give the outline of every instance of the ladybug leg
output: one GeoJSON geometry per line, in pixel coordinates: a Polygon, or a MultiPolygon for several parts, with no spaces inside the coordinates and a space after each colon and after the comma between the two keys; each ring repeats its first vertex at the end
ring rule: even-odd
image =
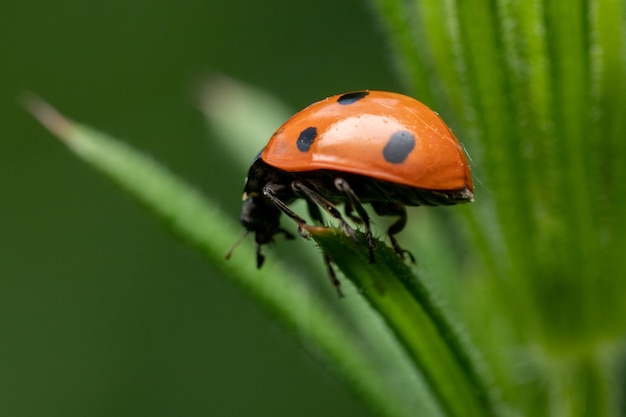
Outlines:
{"type": "Polygon", "coordinates": [[[371,229],[369,216],[356,194],[345,180],[337,177],[334,182],[337,189],[345,194],[347,198],[347,207],[351,209],[355,209],[360,217],[361,222],[365,225],[367,242],[370,258],[370,263],[374,263],[375,261],[373,249],[375,248],[375,243],[371,229]]]}
{"type": "MultiPolygon", "coordinates": [[[[305,231],[306,221],[299,216],[294,212],[281,200],[277,197],[271,185],[263,188],[263,194],[278,208],[285,214],[292,219],[298,224],[298,233],[303,237],[308,238],[308,234],[305,231]]],[[[344,295],[341,289],[341,284],[332,266],[330,257],[324,252],[323,258],[331,283],[335,289],[339,297],[343,299],[344,295]]],[[[307,200],[310,217],[316,222],[323,223],[323,218],[319,208],[317,199],[307,200]]],[[[261,252],[262,244],[257,244],[256,252],[257,258],[257,267],[260,268],[264,261],[264,257],[261,252]]],[[[282,228],[278,230],[283,233],[289,239],[293,239],[293,235],[282,228]]],[[[336,213],[341,216],[334,206],[330,202],[326,201],[326,205],[333,208],[336,213]]],[[[320,200],[324,200],[322,196],[318,196],[320,200]]],[[[301,189],[294,186],[294,189],[299,190],[301,189]]],[[[303,186],[309,191],[314,193],[313,191],[303,186]]]]}
{"type": "Polygon", "coordinates": [[[307,208],[310,216],[314,222],[318,223],[320,225],[324,225],[324,219],[318,205],[308,199],[305,199],[307,204],[307,208]]]}
{"type": "Polygon", "coordinates": [[[396,234],[403,230],[407,221],[407,216],[406,209],[403,205],[396,203],[392,203],[372,202],[371,204],[377,214],[386,216],[393,215],[400,216],[388,229],[387,232],[394,251],[399,255],[403,257],[408,256],[412,263],[415,263],[415,257],[408,251],[401,248],[394,236],[396,234]]]}
{"type": "Polygon", "coordinates": [[[352,214],[354,208],[350,201],[346,200],[344,204],[344,214],[348,217],[354,222],[358,224],[363,224],[363,220],[359,217],[355,215],[352,214]]]}
{"type": "MultiPolygon", "coordinates": [[[[261,243],[257,243],[256,248],[256,252],[257,268],[260,269],[265,261],[265,257],[262,253],[262,245],[261,243]]],[[[290,240],[294,239],[294,236],[289,232],[281,228],[281,229],[278,230],[285,235],[285,238],[290,240]]]]}
{"type": "MultiPolygon", "coordinates": [[[[329,278],[339,297],[343,299],[344,295],[341,289],[341,283],[337,277],[330,258],[325,251],[323,253],[323,257],[324,263],[326,267],[329,278]]],[[[324,219],[318,205],[314,203],[310,200],[306,199],[310,217],[318,224],[323,225],[324,219]]]]}
{"type": "MultiPolygon", "coordinates": [[[[295,221],[298,225],[298,234],[304,238],[308,238],[307,232],[305,231],[306,221],[294,212],[281,200],[277,197],[271,185],[268,185],[263,188],[263,195],[269,199],[272,203],[286,215],[295,221]]],[[[280,229],[288,238],[293,236],[288,232],[282,229],[280,229]]]]}
{"type": "Polygon", "coordinates": [[[335,289],[339,298],[343,298],[344,295],[341,289],[341,283],[337,277],[330,258],[326,253],[323,253],[323,258],[331,283],[335,289]]]}
{"type": "Polygon", "coordinates": [[[356,242],[358,242],[354,229],[347,223],[339,211],[335,206],[316,191],[310,188],[303,183],[295,180],[291,185],[294,190],[298,193],[305,196],[309,200],[317,205],[327,212],[331,216],[339,221],[341,229],[356,242]]]}
{"type": "Polygon", "coordinates": [[[265,260],[265,256],[262,253],[262,245],[258,243],[256,245],[256,255],[257,265],[257,269],[260,269],[262,266],[265,260]]]}

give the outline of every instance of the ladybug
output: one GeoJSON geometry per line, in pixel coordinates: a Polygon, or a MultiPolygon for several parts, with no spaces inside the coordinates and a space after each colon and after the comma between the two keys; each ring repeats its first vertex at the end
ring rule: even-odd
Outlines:
{"type": "MultiPolygon", "coordinates": [[[[473,187],[469,164],[462,146],[448,127],[433,110],[411,97],[391,92],[363,90],[332,96],[311,105],[293,116],[273,134],[266,146],[253,161],[245,183],[240,220],[245,229],[244,236],[253,232],[256,243],[256,262],[259,269],[263,263],[262,246],[273,241],[275,235],[282,234],[293,240],[293,235],[280,225],[279,218],[283,213],[296,222],[300,236],[307,237],[307,222],[288,206],[295,200],[302,198],[307,202],[310,217],[316,222],[323,223],[321,209],[336,219],[345,234],[357,240],[354,228],[346,221],[345,217],[364,225],[370,262],[374,262],[374,241],[368,215],[363,205],[368,202],[377,214],[398,216],[397,220],[388,228],[387,235],[396,254],[413,256],[399,246],[395,237],[407,224],[406,206],[433,205],[450,205],[473,202],[473,187]],[[344,204],[344,217],[337,207],[340,202],[344,204]]],[[[340,296],[341,292],[328,255],[323,254],[331,279],[340,296]]]]}

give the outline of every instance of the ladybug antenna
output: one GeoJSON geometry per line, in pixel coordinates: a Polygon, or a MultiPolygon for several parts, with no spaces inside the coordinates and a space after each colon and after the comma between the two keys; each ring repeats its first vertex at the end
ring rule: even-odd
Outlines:
{"type": "Polygon", "coordinates": [[[464,153],[468,159],[471,164],[471,165],[476,166],[476,165],[474,161],[469,153],[467,149],[463,143],[460,143],[460,144],[462,148],[464,153]]]}
{"type": "Polygon", "coordinates": [[[232,254],[234,251],[239,245],[248,235],[250,231],[249,230],[245,230],[243,234],[237,240],[232,246],[225,256],[225,259],[229,260],[231,258],[232,254]]]}

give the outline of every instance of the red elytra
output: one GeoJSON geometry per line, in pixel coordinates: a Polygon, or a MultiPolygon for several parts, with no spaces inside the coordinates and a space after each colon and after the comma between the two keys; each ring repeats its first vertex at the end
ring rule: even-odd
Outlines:
{"type": "MultiPolygon", "coordinates": [[[[400,248],[394,236],[404,228],[407,219],[405,206],[432,205],[451,205],[473,201],[473,187],[469,165],[463,148],[448,127],[435,112],[413,98],[396,93],[364,90],[333,96],[313,104],[291,117],[272,137],[251,166],[244,189],[244,200],[240,220],[246,230],[245,234],[254,233],[257,246],[257,266],[261,267],[264,260],[261,250],[262,245],[271,242],[276,234],[282,233],[289,238],[294,237],[279,225],[280,214],[284,213],[298,224],[298,233],[306,237],[307,222],[287,206],[299,197],[307,200],[310,216],[315,222],[324,223],[319,207],[337,219],[342,230],[356,241],[354,229],[334,205],[344,203],[346,216],[365,226],[371,262],[374,262],[374,246],[369,217],[362,204],[369,203],[379,215],[399,215],[398,220],[390,226],[387,232],[394,250],[401,255],[409,253],[400,248]]],[[[330,257],[324,255],[332,281],[341,296],[339,283],[330,264],[330,257]]]]}
{"type": "Polygon", "coordinates": [[[379,91],[364,91],[329,97],[310,106],[290,118],[271,138],[260,156],[269,165],[291,172],[299,172],[323,169],[348,172],[417,188],[435,190],[456,190],[467,188],[473,190],[469,167],[462,147],[448,127],[437,114],[415,99],[401,94],[379,91]],[[404,131],[412,136],[414,147],[391,162],[385,158],[383,152],[393,135],[404,131]],[[310,127],[316,128],[317,135],[305,152],[293,143],[310,127]]]}

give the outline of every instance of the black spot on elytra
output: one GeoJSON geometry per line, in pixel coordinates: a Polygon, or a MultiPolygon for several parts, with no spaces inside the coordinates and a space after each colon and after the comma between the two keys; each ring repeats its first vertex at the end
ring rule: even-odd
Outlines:
{"type": "Polygon", "coordinates": [[[315,140],[317,136],[317,129],[314,127],[308,127],[301,132],[296,142],[298,150],[302,152],[307,152],[315,140]]]}
{"type": "Polygon", "coordinates": [[[398,131],[392,134],[383,150],[383,155],[385,160],[390,163],[397,164],[404,162],[404,161],[415,147],[415,138],[409,131],[398,131]]]}
{"type": "Polygon", "coordinates": [[[352,104],[370,94],[369,93],[368,91],[357,91],[359,92],[354,92],[341,95],[338,99],[337,102],[342,105],[347,105],[352,104]]]}

